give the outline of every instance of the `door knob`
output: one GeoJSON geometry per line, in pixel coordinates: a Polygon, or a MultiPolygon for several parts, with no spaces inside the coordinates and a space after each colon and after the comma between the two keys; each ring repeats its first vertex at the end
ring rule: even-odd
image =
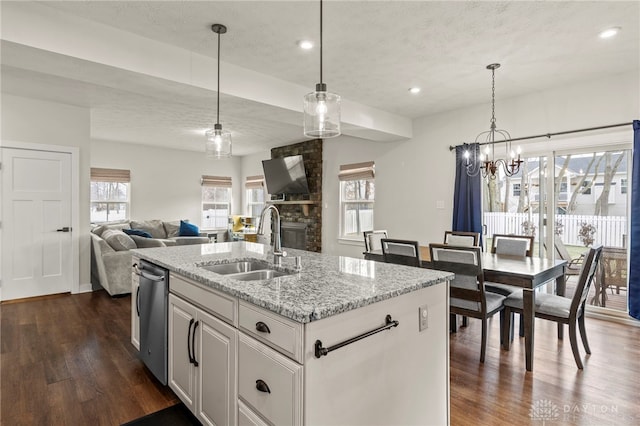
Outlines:
{"type": "Polygon", "coordinates": [[[72,227],[65,227],[61,228],[56,230],[58,232],[71,232],[72,227]]]}

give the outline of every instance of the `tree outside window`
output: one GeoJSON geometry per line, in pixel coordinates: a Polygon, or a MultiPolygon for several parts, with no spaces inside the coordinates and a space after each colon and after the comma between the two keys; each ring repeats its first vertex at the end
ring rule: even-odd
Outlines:
{"type": "Polygon", "coordinates": [[[373,211],[375,195],[375,185],[373,179],[360,179],[358,180],[347,180],[341,182],[341,237],[346,238],[361,238],[363,231],[374,230],[374,218],[373,211]]]}
{"type": "Polygon", "coordinates": [[[90,197],[90,221],[93,223],[102,223],[120,221],[129,219],[130,193],[130,171],[128,170],[97,168],[91,168],[90,197]]]}

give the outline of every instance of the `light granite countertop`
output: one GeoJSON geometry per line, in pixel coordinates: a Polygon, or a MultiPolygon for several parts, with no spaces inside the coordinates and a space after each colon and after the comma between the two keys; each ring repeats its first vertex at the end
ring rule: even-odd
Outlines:
{"type": "Polygon", "coordinates": [[[299,322],[304,323],[317,320],[444,282],[453,277],[451,273],[427,269],[404,266],[291,249],[286,249],[288,256],[284,258],[280,269],[293,274],[267,280],[241,281],[206,270],[201,265],[225,263],[242,260],[257,259],[273,262],[272,247],[263,244],[244,242],[233,242],[132,250],[134,256],[144,259],[213,289],[223,292],[299,322]],[[301,271],[294,270],[295,256],[301,256],[301,271]]]}

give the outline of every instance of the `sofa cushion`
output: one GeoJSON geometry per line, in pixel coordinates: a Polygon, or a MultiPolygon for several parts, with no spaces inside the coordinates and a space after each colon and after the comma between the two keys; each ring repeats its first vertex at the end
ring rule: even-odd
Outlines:
{"type": "Polygon", "coordinates": [[[128,221],[124,222],[121,222],[105,224],[93,227],[91,231],[93,233],[99,236],[102,236],[103,232],[108,229],[114,229],[119,230],[128,229],[130,228],[129,223],[128,221]]]}
{"type": "Polygon", "coordinates": [[[166,232],[166,238],[170,238],[179,236],[180,222],[181,221],[172,221],[170,222],[163,222],[164,227],[166,232]]]}
{"type": "Polygon", "coordinates": [[[208,237],[204,237],[200,236],[196,237],[192,236],[187,236],[183,237],[179,236],[178,237],[174,237],[170,239],[171,241],[175,242],[175,245],[181,245],[202,244],[206,244],[210,243],[210,241],[208,237]]]}
{"type": "Polygon", "coordinates": [[[132,220],[130,223],[131,229],[137,229],[145,231],[151,234],[152,238],[157,238],[162,239],[166,238],[166,234],[164,226],[162,220],[158,220],[136,221],[132,220]]]}
{"type": "Polygon", "coordinates": [[[143,237],[136,235],[132,235],[130,236],[136,244],[139,249],[145,248],[160,247],[166,247],[166,244],[162,241],[164,240],[143,237]]]}
{"type": "Polygon", "coordinates": [[[137,236],[147,238],[152,238],[152,235],[146,231],[138,229],[123,229],[124,233],[130,236],[137,236]]]}
{"type": "Polygon", "coordinates": [[[119,230],[111,229],[107,229],[102,233],[102,237],[114,250],[119,251],[123,251],[127,250],[136,249],[137,247],[136,243],[127,235],[123,231],[119,230]]]}
{"type": "Polygon", "coordinates": [[[190,236],[195,237],[199,236],[199,229],[196,225],[180,220],[179,236],[183,237],[190,236]]]}

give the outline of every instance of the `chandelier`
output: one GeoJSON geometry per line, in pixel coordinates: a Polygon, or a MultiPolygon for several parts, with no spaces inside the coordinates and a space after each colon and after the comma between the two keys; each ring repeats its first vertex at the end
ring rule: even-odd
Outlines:
{"type": "Polygon", "coordinates": [[[219,159],[224,158],[228,158],[232,155],[231,151],[232,147],[231,134],[229,131],[223,131],[219,120],[220,106],[220,35],[227,32],[227,27],[221,24],[213,24],[211,30],[218,35],[217,68],[217,109],[216,122],[213,129],[209,129],[205,133],[207,140],[205,144],[205,153],[206,157],[219,159]]]}
{"type": "Polygon", "coordinates": [[[490,130],[482,132],[476,137],[475,142],[480,145],[487,145],[483,153],[478,156],[475,149],[471,154],[468,149],[464,151],[464,157],[466,161],[466,171],[469,176],[474,176],[481,172],[484,178],[496,179],[500,168],[507,178],[519,172],[520,166],[523,162],[520,157],[520,147],[515,154],[511,147],[511,137],[507,130],[496,129],[495,106],[495,70],[501,66],[498,62],[487,66],[486,68],[492,71],[492,115],[490,123],[490,130]],[[505,143],[507,155],[510,159],[495,158],[495,143],[505,143]]]}
{"type": "Polygon", "coordinates": [[[322,32],[323,28],[323,7],[322,0],[320,0],[320,83],[316,84],[315,91],[307,94],[304,98],[304,136],[312,138],[329,138],[341,135],[340,122],[340,105],[341,99],[339,95],[327,91],[327,87],[323,80],[322,32]]]}

